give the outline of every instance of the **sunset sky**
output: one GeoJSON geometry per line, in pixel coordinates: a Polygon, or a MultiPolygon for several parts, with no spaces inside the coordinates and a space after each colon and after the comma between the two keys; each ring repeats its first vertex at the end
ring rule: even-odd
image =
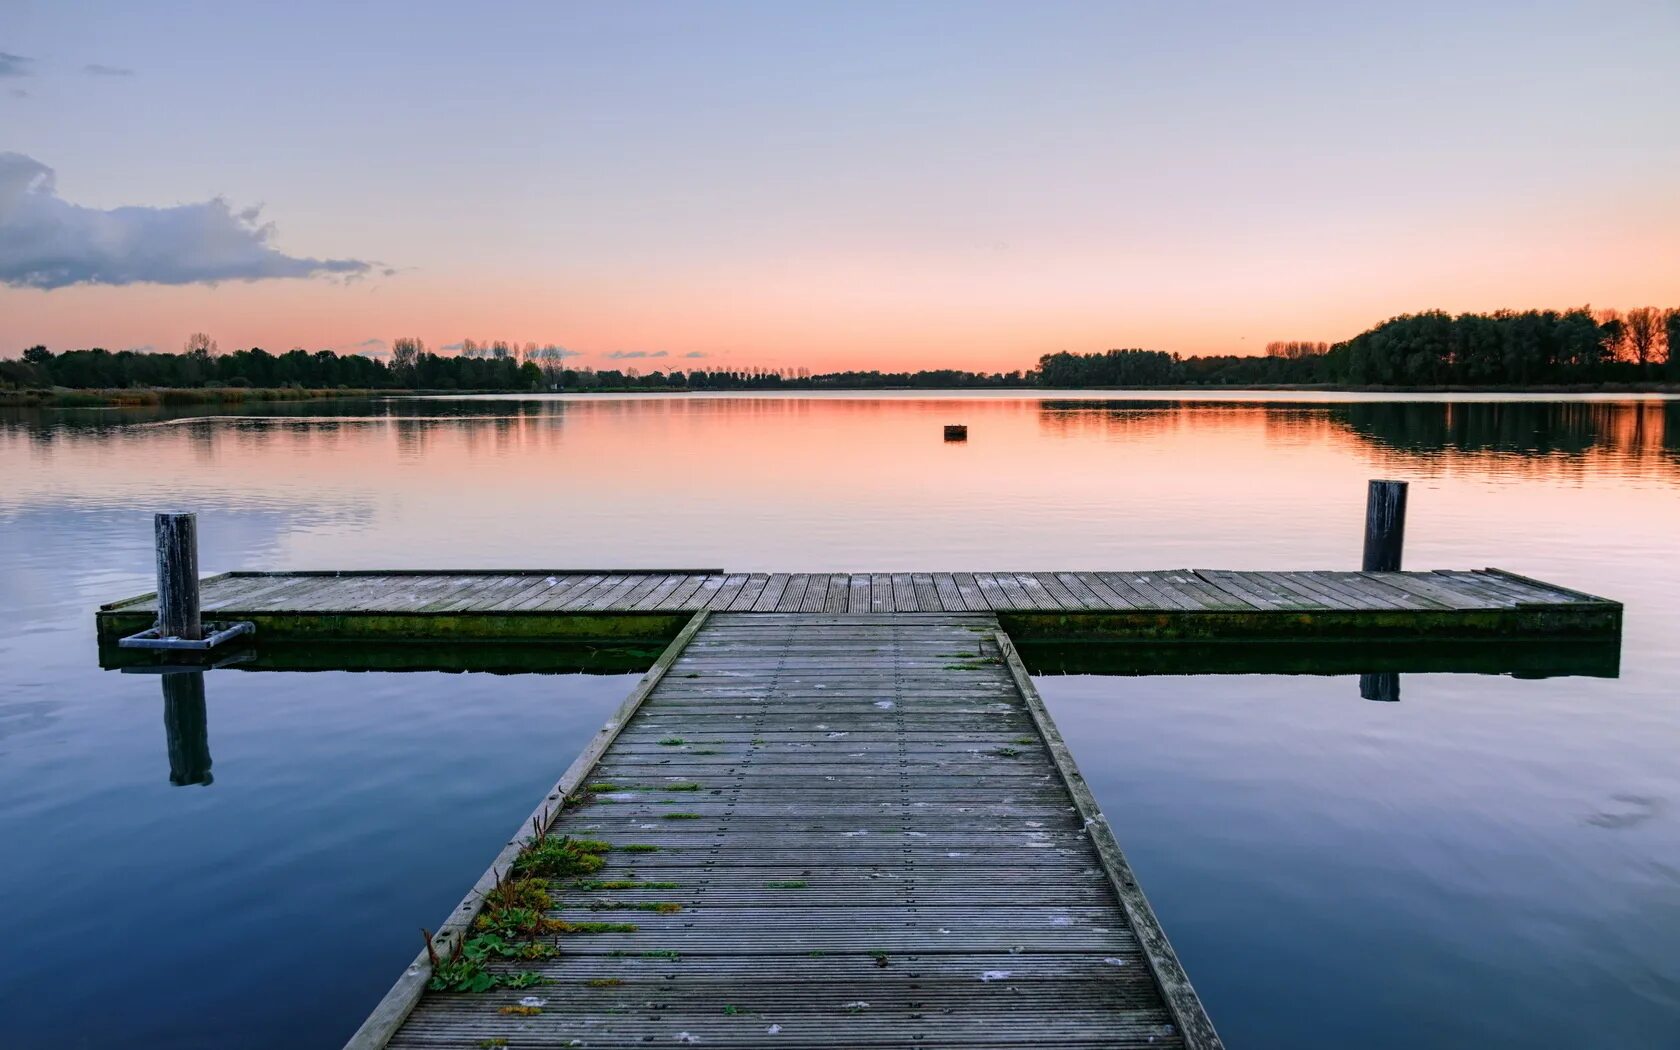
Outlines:
{"type": "Polygon", "coordinates": [[[0,354],[33,345],[175,348],[201,328],[224,347],[377,349],[401,334],[440,348],[467,338],[560,343],[599,368],[626,354],[666,355],[670,363],[835,368],[1027,368],[1044,352],[1139,346],[1189,353],[1258,352],[1269,339],[1342,339],[1391,314],[1429,308],[1680,305],[1680,5],[1667,0],[1584,3],[806,3],[146,4],[0,0],[0,354]]]}

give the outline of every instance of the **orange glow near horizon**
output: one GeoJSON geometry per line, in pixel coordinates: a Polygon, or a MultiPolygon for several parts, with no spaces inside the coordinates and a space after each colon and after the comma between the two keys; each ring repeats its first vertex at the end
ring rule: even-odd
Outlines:
{"type": "Polygon", "coordinates": [[[1452,311],[1534,307],[1680,305],[1680,259],[1668,249],[1680,236],[1679,215],[1667,224],[1645,222],[1628,236],[1550,240],[1559,231],[1541,223],[1514,237],[1493,230],[1454,236],[1451,251],[1437,254],[1427,238],[1312,258],[1270,256],[1249,246],[1183,248],[1172,258],[1127,261],[1071,252],[1030,260],[961,260],[951,266],[858,258],[821,260],[777,270],[724,262],[709,270],[638,278],[604,272],[551,277],[507,274],[490,279],[417,273],[345,283],[294,280],[200,286],[71,287],[52,291],[0,290],[0,353],[10,356],[39,341],[57,350],[90,346],[176,350],[189,332],[206,330],[226,349],[249,347],[353,350],[367,340],[419,335],[434,351],[464,338],[559,344],[581,353],[577,364],[599,368],[806,367],[815,370],[952,368],[997,371],[1031,368],[1041,354],[1136,345],[1186,354],[1258,354],[1270,339],[1340,340],[1396,314],[1436,308],[1452,311]],[[611,353],[664,353],[662,357],[616,360],[611,353]]]}

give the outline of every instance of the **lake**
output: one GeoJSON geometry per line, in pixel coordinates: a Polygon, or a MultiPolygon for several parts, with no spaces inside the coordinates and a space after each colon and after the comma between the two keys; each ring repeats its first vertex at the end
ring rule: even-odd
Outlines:
{"type": "Polygon", "coordinates": [[[0,1044],[10,1047],[336,1047],[349,1035],[513,830],[636,680],[633,674],[207,673],[210,784],[172,785],[157,676],[99,670],[92,612],[98,604],[151,589],[151,512],[197,510],[203,569],[719,566],[734,571],[1357,568],[1367,477],[1410,480],[1409,568],[1505,568],[1626,602],[1626,630],[1618,678],[1403,674],[1400,703],[1362,701],[1356,675],[1043,676],[1036,680],[1222,1036],[1235,1047],[1675,1047],[1680,1029],[1680,402],[1658,399],[1149,393],[1145,396],[991,393],[978,395],[492,397],[308,403],[225,412],[0,412],[0,697],[0,891],[20,912],[0,964],[0,1044]],[[967,423],[967,443],[943,442],[943,423],[967,423]]]}

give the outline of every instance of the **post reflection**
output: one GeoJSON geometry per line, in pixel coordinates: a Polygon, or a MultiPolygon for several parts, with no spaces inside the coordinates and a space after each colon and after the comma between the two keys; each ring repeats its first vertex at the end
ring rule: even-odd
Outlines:
{"type": "Polygon", "coordinates": [[[213,783],[212,764],[208,741],[206,698],[203,670],[170,672],[160,675],[164,702],[164,719],[171,783],[177,786],[197,785],[207,786],[213,783]]]}
{"type": "Polygon", "coordinates": [[[1366,700],[1384,702],[1398,702],[1400,698],[1400,677],[1397,672],[1361,673],[1359,681],[1360,696],[1366,700]]]}

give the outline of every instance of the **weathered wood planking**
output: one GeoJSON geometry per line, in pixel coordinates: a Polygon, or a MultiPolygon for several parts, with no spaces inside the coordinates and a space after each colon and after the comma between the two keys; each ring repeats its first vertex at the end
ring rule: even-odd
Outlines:
{"type": "MultiPolygon", "coordinates": [[[[274,573],[231,573],[203,580],[200,603],[205,617],[255,622],[260,638],[553,638],[672,637],[689,615],[700,610],[759,613],[995,612],[1016,637],[1239,638],[1248,640],[1317,637],[1356,638],[1614,636],[1621,630],[1620,603],[1498,570],[1415,572],[1247,572],[1184,569],[1142,572],[735,574],[701,570],[274,573]]],[[[156,614],[155,595],[144,595],[105,606],[99,612],[101,639],[148,628],[156,614]]]]}
{"type": "MultiPolygon", "coordinates": [[[[569,770],[559,789],[577,801],[562,809],[552,793],[538,810],[553,832],[607,841],[617,847],[593,879],[667,884],[662,887],[562,891],[554,915],[571,919],[630,919],[636,930],[560,936],[558,957],[504,967],[541,972],[548,983],[527,990],[415,995],[429,968],[422,955],[353,1040],[350,1047],[574,1046],[859,1047],[1218,1047],[1218,1038],[994,615],[903,611],[938,585],[911,575],[905,588],[889,578],[891,608],[870,612],[715,613],[670,650],[598,747],[569,770]],[[526,1016],[501,1013],[529,996],[542,1012],[526,1016]],[[634,907],[662,903],[682,906],[670,915],[634,907]]],[[[474,914],[482,885],[451,916],[455,929],[474,914]]],[[[756,605],[775,581],[766,575],[751,601],[756,605]]]]}

